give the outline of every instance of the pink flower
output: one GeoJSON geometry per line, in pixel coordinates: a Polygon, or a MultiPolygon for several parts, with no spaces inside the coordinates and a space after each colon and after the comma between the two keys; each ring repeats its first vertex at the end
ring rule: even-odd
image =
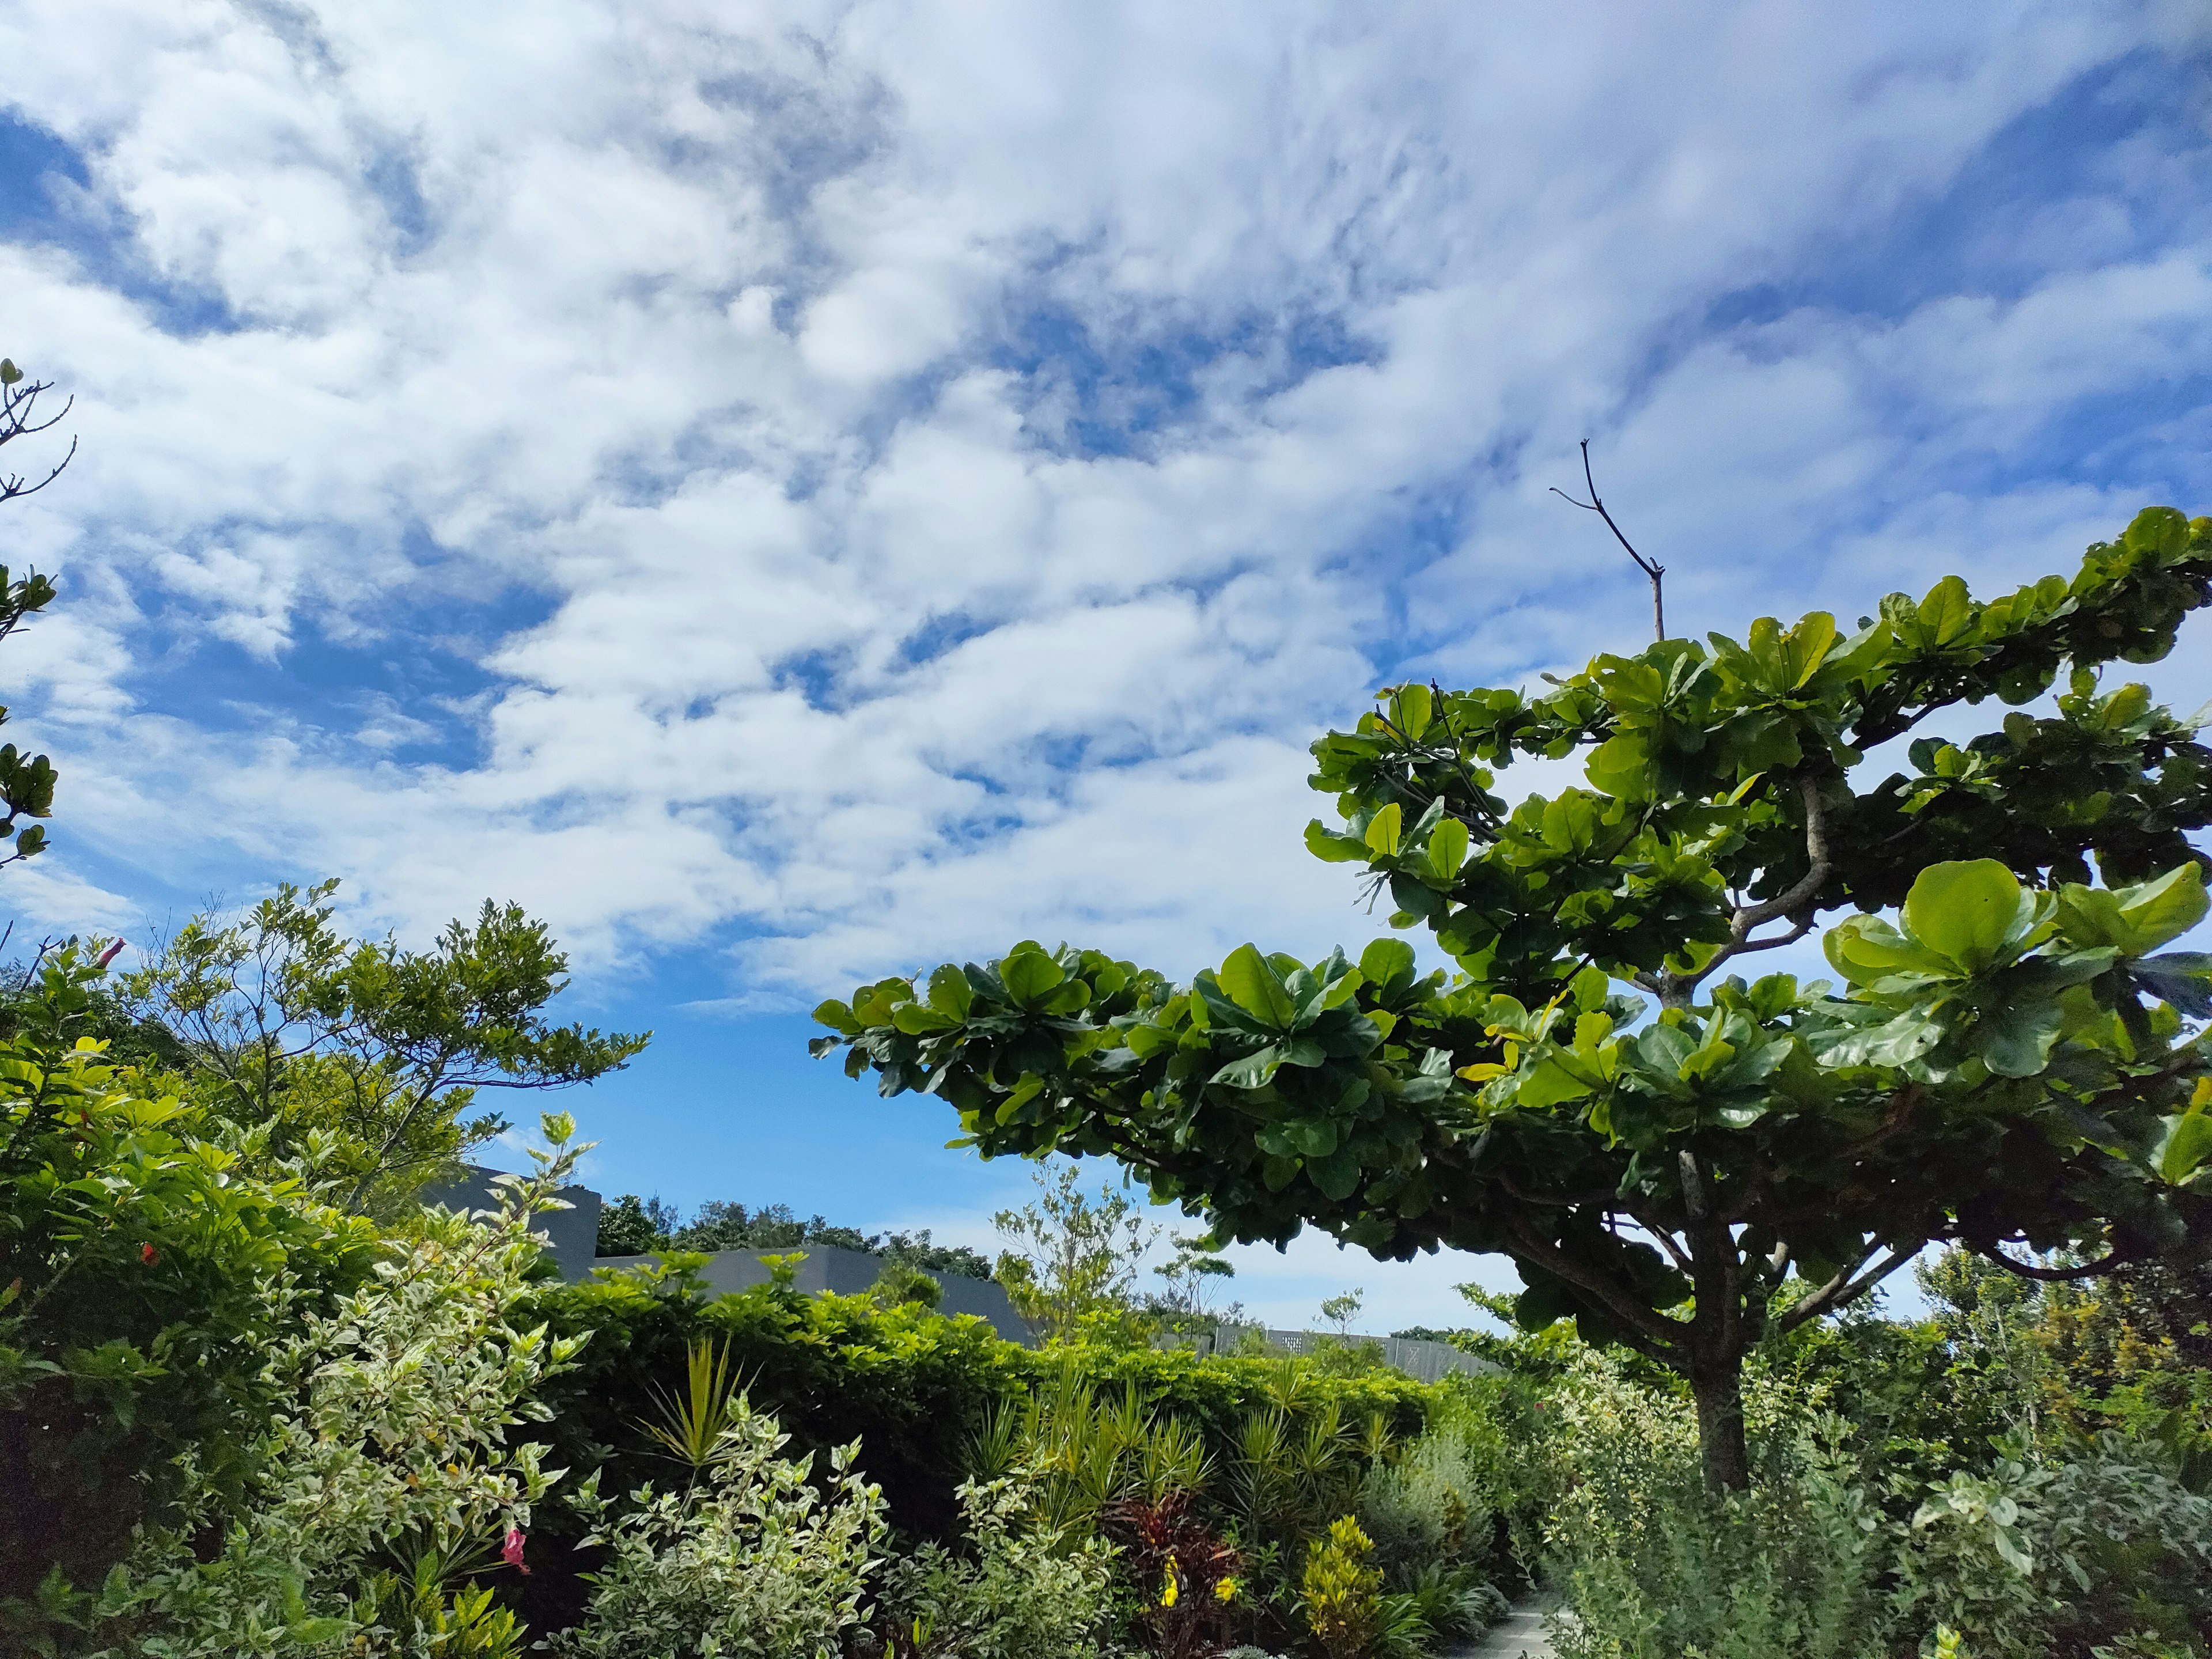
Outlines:
{"type": "Polygon", "coordinates": [[[101,969],[106,969],[124,946],[124,941],[119,939],[110,945],[97,959],[95,966],[101,969]]]}
{"type": "Polygon", "coordinates": [[[531,1570],[524,1564],[525,1534],[520,1529],[510,1527],[506,1533],[501,1554],[506,1564],[514,1567],[526,1577],[531,1570]]]}

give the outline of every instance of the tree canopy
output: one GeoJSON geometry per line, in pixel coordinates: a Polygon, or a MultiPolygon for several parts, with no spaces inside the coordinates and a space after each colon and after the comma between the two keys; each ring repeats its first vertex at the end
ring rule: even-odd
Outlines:
{"type": "Polygon", "coordinates": [[[191,1074],[220,1113],[246,1124],[270,1123],[274,1151],[285,1156],[316,1128],[336,1133],[354,1172],[354,1202],[410,1194],[465,1152],[509,1127],[496,1113],[464,1120],[482,1089],[544,1089],[588,1082],[620,1067],[645,1047],[650,1034],[611,1033],[549,1022],[545,1007],[566,987],[567,960],[543,924],[514,906],[485,902],[475,924],[452,921],[428,951],[405,950],[392,939],[352,940],[334,926],[333,880],[303,890],[288,884],[234,917],[195,916],[118,983],[118,1028],[166,1032],[169,1044],[159,1058],[191,1074]]]}
{"type": "Polygon", "coordinates": [[[1510,1252],[1523,1273],[1525,1320],[1569,1316],[1686,1375],[1698,1395],[1710,1479],[1741,1484],[1741,1362],[1763,1333],[1846,1305],[1933,1240],[1955,1240],[2027,1273],[2085,1273],[2204,1243],[2212,1098],[2198,1024],[2212,1011],[2212,958],[2162,950],[2205,915],[2204,859],[2187,836],[2212,820],[2212,753],[2141,684],[2104,685],[2105,669],[2164,657],[2186,614],[2212,599],[2212,520],[2152,507],[2080,567],[1983,603],[1950,575],[1918,599],[1893,593],[1847,635],[1827,613],[1600,658],[1544,693],[1396,685],[1353,727],[1316,742],[1314,787],[1335,798],[1338,820],[1306,831],[1319,857],[1361,866],[1401,927],[1425,927],[1459,971],[1424,973],[1403,940],[1309,963],[1247,945],[1183,983],[1095,951],[1022,942],[997,960],[879,981],[816,1011],[853,1075],[945,1097],[981,1153],[1110,1155],[1227,1237],[1284,1243],[1309,1224],[1387,1258],[1443,1247],[1510,1252]],[[1714,976],[1724,963],[1801,939],[1839,909],[1822,943],[1843,983],[1714,976]],[[1492,787],[1515,759],[1581,756],[1588,784],[1509,805],[1492,787]],[[1992,731],[1955,743],[1934,717],[1994,699],[2009,709],[1992,731]],[[1902,746],[1899,769],[1864,788],[1854,774],[1902,746]],[[2073,1266],[2006,1255],[2075,1250],[2073,1266]]]}

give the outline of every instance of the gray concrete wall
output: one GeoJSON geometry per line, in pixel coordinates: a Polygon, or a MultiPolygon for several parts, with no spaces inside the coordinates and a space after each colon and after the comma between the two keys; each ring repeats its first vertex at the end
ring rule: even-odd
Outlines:
{"type": "MultiPolygon", "coordinates": [[[[1449,1374],[1481,1375],[1499,1373],[1501,1367],[1445,1343],[1426,1340],[1352,1335],[1340,1340],[1331,1334],[1264,1328],[1261,1333],[1271,1348],[1296,1354],[1310,1353],[1319,1342],[1342,1340],[1355,1344],[1375,1342],[1382,1346],[1383,1363],[1425,1382],[1432,1382],[1449,1374]]],[[[1213,1351],[1231,1352],[1246,1332],[1261,1328],[1220,1326],[1213,1351]]]]}
{"type": "MultiPolygon", "coordinates": [[[[885,1265],[885,1257],[833,1246],[804,1245],[777,1250],[726,1250],[711,1254],[701,1276],[718,1296],[769,1282],[771,1273],[760,1259],[763,1255],[804,1253],[793,1280],[794,1288],[805,1293],[858,1294],[872,1287],[885,1265]]],[[[1025,1346],[1035,1346],[1035,1335],[1014,1310],[1002,1286],[993,1281],[947,1273],[933,1275],[943,1289],[938,1311],[948,1315],[973,1315],[988,1322],[1002,1338],[1025,1346]]],[[[653,1255],[598,1258],[592,1267],[618,1269],[659,1259],[653,1255]]]]}
{"type": "MultiPolygon", "coordinates": [[[[599,1193],[579,1185],[561,1188],[558,1194],[570,1208],[541,1212],[534,1218],[535,1228],[544,1236],[565,1279],[574,1281],[586,1276],[594,1261],[602,1200],[599,1193]]],[[[492,1183],[499,1172],[481,1166],[467,1165],[462,1179],[426,1187],[419,1196],[422,1204],[471,1212],[498,1209],[501,1197],[492,1183]]]]}

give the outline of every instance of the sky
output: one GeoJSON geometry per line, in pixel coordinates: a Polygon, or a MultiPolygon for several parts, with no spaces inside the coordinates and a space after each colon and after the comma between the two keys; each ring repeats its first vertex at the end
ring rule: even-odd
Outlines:
{"type": "MultiPolygon", "coordinates": [[[[419,943],[490,896],[545,917],[573,954],[572,1015],[656,1036],[628,1073],[573,1096],[602,1190],[770,1204],[983,1243],[1030,1173],[943,1149],[955,1127],[936,1103],[882,1099],[805,1054],[808,1007],[863,979],[1062,938],[1184,975],[1249,939],[1310,957],[1374,933],[1346,872],[1305,854],[1307,743],[1398,678],[1516,685],[1643,641],[1649,595],[1597,523],[1558,500],[1587,437],[1609,506],[1667,569],[1670,622],[1689,632],[1825,607],[1848,619],[1955,569],[1987,592],[2064,568],[2147,503],[2212,507],[2212,11],[2186,3],[1550,5],[830,3],[17,0],[0,13],[0,349],[71,397],[78,456],[52,489],[3,508],[7,562],[57,572],[64,596],[6,657],[13,738],[52,754],[62,775],[51,853],[0,878],[19,934],[151,931],[284,881],[339,876],[351,925],[419,943]]],[[[1273,1323],[1307,1324],[1322,1296],[1361,1285],[1374,1328],[1463,1322],[1455,1282],[1510,1283],[1504,1263],[1461,1256],[1384,1267],[1313,1239],[1241,1255],[1236,1294],[1273,1323]]],[[[2185,710],[2212,694],[2203,630],[2149,678],[2185,710]]]]}

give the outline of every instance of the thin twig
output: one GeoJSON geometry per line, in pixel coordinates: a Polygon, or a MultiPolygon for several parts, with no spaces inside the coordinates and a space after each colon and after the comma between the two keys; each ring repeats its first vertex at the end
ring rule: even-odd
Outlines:
{"type": "Polygon", "coordinates": [[[1580,446],[1590,499],[1584,502],[1554,486],[1550,489],[1574,506],[1597,513],[1634,562],[1649,577],[1652,590],[1656,640],[1662,642],[1667,637],[1663,606],[1662,580],[1666,568],[1640,554],[1629,542],[1596,492],[1589,457],[1589,441],[1583,440],[1580,446]]]}

